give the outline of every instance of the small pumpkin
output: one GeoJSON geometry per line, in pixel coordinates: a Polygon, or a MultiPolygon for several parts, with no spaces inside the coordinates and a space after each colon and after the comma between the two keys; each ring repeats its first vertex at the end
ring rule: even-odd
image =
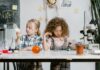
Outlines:
{"type": "Polygon", "coordinates": [[[35,53],[39,53],[41,50],[42,49],[38,46],[36,45],[32,47],[32,52],[35,53]]]}

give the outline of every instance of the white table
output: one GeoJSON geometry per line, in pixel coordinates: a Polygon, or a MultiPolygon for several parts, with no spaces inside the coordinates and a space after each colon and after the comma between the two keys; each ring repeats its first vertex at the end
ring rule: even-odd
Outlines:
{"type": "Polygon", "coordinates": [[[0,61],[7,61],[8,62],[17,61],[15,62],[20,61],[34,61],[45,62],[60,61],[67,61],[76,62],[80,62],[84,61],[82,62],[86,61],[91,62],[91,61],[95,62],[96,61],[100,61],[100,55],[95,55],[87,53],[85,53],[82,55],[76,55],[76,52],[74,51],[41,51],[40,53],[36,54],[31,52],[33,51],[19,51],[18,53],[6,54],[4,54],[0,55],[0,61]]]}

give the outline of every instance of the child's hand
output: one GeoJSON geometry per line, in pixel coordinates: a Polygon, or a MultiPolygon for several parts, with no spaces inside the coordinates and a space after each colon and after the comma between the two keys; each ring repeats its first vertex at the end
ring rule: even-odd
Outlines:
{"type": "Polygon", "coordinates": [[[46,32],[44,35],[44,37],[48,36],[52,36],[52,33],[50,32],[46,32]]]}
{"type": "Polygon", "coordinates": [[[49,46],[50,42],[49,44],[49,39],[45,38],[47,37],[51,37],[52,35],[52,33],[51,32],[47,32],[44,34],[43,41],[43,46],[46,51],[50,49],[50,44],[49,46]]]}
{"type": "Polygon", "coordinates": [[[20,32],[16,32],[16,37],[19,38],[20,38],[20,32]]]}
{"type": "Polygon", "coordinates": [[[16,31],[16,43],[19,44],[20,42],[20,36],[21,36],[19,31],[16,31]]]}

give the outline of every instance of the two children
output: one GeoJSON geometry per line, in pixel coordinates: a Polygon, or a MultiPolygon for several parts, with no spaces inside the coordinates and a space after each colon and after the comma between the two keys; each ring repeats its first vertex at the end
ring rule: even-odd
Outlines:
{"type": "MultiPolygon", "coordinates": [[[[18,34],[17,36],[16,42],[19,48],[20,46],[22,50],[24,50],[28,51],[32,49],[32,46],[36,45],[41,46],[43,41],[43,46],[45,50],[50,50],[48,49],[53,50],[66,50],[68,45],[68,41],[69,31],[68,25],[65,21],[64,19],[58,17],[54,17],[56,18],[51,19],[47,25],[45,30],[45,34],[43,36],[43,40],[41,39],[40,34],[39,28],[40,26],[40,22],[35,19],[32,19],[27,22],[26,27],[26,31],[27,35],[24,35],[20,37],[19,36],[18,34]]],[[[62,62],[52,62],[51,65],[51,70],[70,70],[70,63],[62,62]]],[[[36,69],[37,70],[42,70],[42,66],[40,62],[34,62],[31,64],[32,63],[26,64],[24,62],[26,68],[25,69],[21,69],[23,70],[27,69],[28,70],[27,68],[31,68],[30,70],[32,70],[36,69]],[[32,67],[27,67],[30,66],[32,67]]]]}

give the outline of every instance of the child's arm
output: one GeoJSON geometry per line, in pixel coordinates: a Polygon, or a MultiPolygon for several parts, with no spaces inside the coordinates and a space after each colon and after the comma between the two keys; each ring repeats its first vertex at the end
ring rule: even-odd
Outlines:
{"type": "Polygon", "coordinates": [[[16,48],[19,49],[19,46],[21,42],[20,37],[21,39],[20,32],[16,32],[16,37],[15,41],[16,45],[16,48]]]}
{"type": "Polygon", "coordinates": [[[24,48],[23,47],[22,51],[31,51],[32,49],[32,47],[30,46],[28,46],[24,48]]]}
{"type": "Polygon", "coordinates": [[[20,37],[17,37],[15,41],[17,46],[18,45],[20,44],[20,37]]]}
{"type": "Polygon", "coordinates": [[[24,36],[20,36],[20,34],[17,35],[16,33],[16,37],[17,36],[15,41],[16,43],[16,49],[23,50],[21,49],[25,48],[25,45],[24,40],[25,36],[23,35],[24,36]]]}
{"type": "Polygon", "coordinates": [[[48,32],[44,34],[43,39],[43,46],[45,50],[49,50],[51,45],[51,43],[49,39],[47,39],[47,36],[51,35],[49,36],[53,35],[52,34],[48,32]]]}

